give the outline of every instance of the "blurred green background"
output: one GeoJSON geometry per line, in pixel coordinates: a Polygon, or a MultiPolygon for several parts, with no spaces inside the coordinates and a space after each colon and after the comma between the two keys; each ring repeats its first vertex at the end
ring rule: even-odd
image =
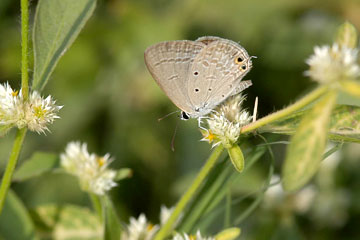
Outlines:
{"type": "MultiPolygon", "coordinates": [[[[198,141],[202,138],[195,121],[182,122],[174,115],[158,123],[157,119],[177,109],[156,84],[146,69],[143,58],[144,49],[159,41],[185,39],[193,40],[203,35],[215,35],[238,42],[257,58],[253,62],[253,70],[244,78],[253,80],[253,86],[246,91],[248,98],[246,105],[251,111],[255,97],[259,97],[259,117],[282,108],[316,85],[302,74],[307,68],[304,61],[312,52],[315,45],[331,44],[338,26],[347,20],[360,29],[360,0],[275,0],[271,1],[255,0],[250,1],[236,0],[170,0],[104,0],[99,2],[93,17],[88,22],[78,38],[61,60],[43,94],[52,95],[63,108],[60,113],[61,118],[50,127],[51,133],[44,135],[28,134],[20,162],[28,158],[35,151],[45,151],[61,153],[69,141],[78,140],[88,143],[89,151],[101,154],[109,153],[116,159],[112,165],[114,168],[129,167],[135,171],[133,177],[124,181],[111,193],[119,213],[124,221],[143,212],[154,222],[158,221],[160,204],[173,205],[202,165],[210,150],[209,144],[198,141]],[[171,141],[177,122],[180,122],[175,141],[175,152],[171,152],[171,141]]],[[[271,195],[251,217],[241,225],[244,235],[251,239],[360,239],[358,227],[360,220],[360,185],[359,166],[360,150],[358,145],[346,144],[333,163],[325,174],[325,181],[320,173],[312,184],[314,199],[307,211],[296,211],[293,201],[301,196],[294,195],[275,198],[271,195]]],[[[61,174],[48,174],[24,183],[12,185],[27,207],[31,208],[50,202],[89,205],[87,195],[81,192],[74,178],[61,174]]],[[[0,82],[9,82],[13,88],[20,88],[20,20],[19,1],[0,0],[0,82]]],[[[244,186],[236,186],[235,196],[258,188],[265,177],[267,168],[263,158],[244,178],[244,186]]],[[[0,140],[0,165],[4,169],[11,147],[14,131],[0,140]]],[[[280,169],[284,151],[284,146],[275,146],[277,173],[280,169]]],[[[36,1],[31,1],[31,18],[35,11],[36,1]]]]}

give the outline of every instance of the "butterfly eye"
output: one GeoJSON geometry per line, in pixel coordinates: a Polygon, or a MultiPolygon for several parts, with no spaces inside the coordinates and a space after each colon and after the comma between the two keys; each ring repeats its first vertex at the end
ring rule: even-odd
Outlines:
{"type": "Polygon", "coordinates": [[[238,64],[242,63],[244,59],[242,57],[238,57],[236,58],[235,59],[235,63],[238,64]]]}

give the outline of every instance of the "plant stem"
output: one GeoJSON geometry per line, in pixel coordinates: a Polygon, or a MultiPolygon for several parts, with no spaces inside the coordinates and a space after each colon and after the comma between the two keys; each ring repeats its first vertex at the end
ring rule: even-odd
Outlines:
{"type": "Polygon", "coordinates": [[[21,73],[21,77],[22,81],[21,85],[22,89],[22,94],[25,101],[27,100],[29,94],[28,71],[28,25],[29,21],[28,12],[28,0],[21,0],[21,34],[22,52],[21,73]]]}
{"type": "Polygon", "coordinates": [[[4,204],[5,201],[6,195],[10,186],[12,177],[18,158],[26,133],[27,130],[28,129],[25,128],[18,130],[15,139],[8,163],[2,180],[0,188],[0,214],[1,214],[4,204]]]}
{"type": "Polygon", "coordinates": [[[92,193],[89,193],[89,194],[93,207],[97,214],[101,222],[103,222],[103,211],[102,207],[101,200],[98,196],[92,193]]]}
{"type": "Polygon", "coordinates": [[[262,118],[252,123],[245,126],[240,130],[242,134],[250,132],[256,129],[272,122],[280,119],[287,116],[292,113],[301,109],[315,100],[325,93],[328,88],[327,86],[321,86],[308,94],[298,101],[291,105],[281,110],[262,118]]]}
{"type": "MultiPolygon", "coordinates": [[[[22,93],[24,100],[27,100],[29,94],[28,81],[28,32],[29,14],[28,9],[29,5],[28,0],[21,0],[21,34],[22,52],[21,71],[22,89],[22,93]]],[[[12,176],[16,166],[21,149],[27,131],[26,127],[18,130],[15,138],[12,151],[10,155],[4,175],[1,183],[0,190],[0,214],[1,214],[5,201],[6,196],[11,183],[12,176]]]]}
{"type": "Polygon", "coordinates": [[[220,145],[216,148],[215,148],[207,160],[207,161],[200,171],[195,179],[192,184],[186,192],[181,198],[177,204],[173,212],[166,223],[164,224],[156,235],[154,240],[161,240],[165,238],[170,232],[174,224],[183,210],[189,202],[204,180],[207,176],[219,157],[223,151],[224,147],[220,145]]]}

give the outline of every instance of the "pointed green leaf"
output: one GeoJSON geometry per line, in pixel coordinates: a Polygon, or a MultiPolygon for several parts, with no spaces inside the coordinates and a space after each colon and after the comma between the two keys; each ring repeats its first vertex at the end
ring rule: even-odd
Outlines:
{"type": "Polygon", "coordinates": [[[121,231],[121,225],[112,202],[111,201],[107,196],[103,198],[103,205],[105,209],[104,212],[105,216],[104,217],[104,222],[105,226],[104,237],[105,240],[116,240],[120,239],[121,231]]]}
{"type": "Polygon", "coordinates": [[[233,165],[238,172],[242,172],[244,168],[244,157],[242,152],[240,148],[237,144],[234,144],[234,145],[227,149],[228,153],[230,157],[230,159],[233,165]]]}
{"type": "Polygon", "coordinates": [[[131,177],[133,173],[131,169],[129,168],[122,168],[118,170],[116,175],[115,180],[118,181],[123,180],[123,179],[131,177]]]}
{"type": "MultiPolygon", "coordinates": [[[[337,105],[332,112],[331,116],[331,120],[329,134],[328,136],[330,140],[344,142],[342,141],[355,142],[360,143],[360,107],[356,106],[344,105],[337,105]]],[[[268,132],[282,134],[292,135],[295,131],[298,126],[302,116],[307,114],[310,111],[308,110],[293,114],[286,118],[276,122],[272,123],[261,128],[259,132],[268,132]]]]}
{"type": "Polygon", "coordinates": [[[37,225],[42,228],[43,234],[51,236],[51,239],[55,239],[70,240],[70,239],[85,240],[93,239],[94,240],[101,240],[103,230],[102,225],[96,215],[92,213],[89,209],[77,206],[69,205],[59,206],[51,204],[47,205],[44,205],[35,209],[32,213],[32,217],[37,220],[37,225]]]}
{"type": "Polygon", "coordinates": [[[4,209],[0,216],[0,238],[5,239],[20,240],[24,240],[37,239],[35,235],[34,225],[25,207],[21,201],[14,192],[10,190],[5,201],[4,209]]]}
{"type": "Polygon", "coordinates": [[[59,158],[57,154],[41,152],[35,152],[31,157],[31,158],[25,161],[15,172],[13,178],[14,181],[22,181],[30,179],[30,178],[38,176],[46,172],[50,171],[59,166],[59,158]]]}
{"type": "Polygon", "coordinates": [[[227,229],[226,229],[217,234],[215,237],[216,240],[231,240],[235,239],[240,235],[241,231],[241,229],[239,228],[229,228],[227,229]]]}
{"type": "Polygon", "coordinates": [[[302,119],[297,130],[293,136],[288,147],[282,173],[282,182],[284,189],[290,191],[298,189],[308,182],[318,169],[320,165],[325,148],[327,137],[328,128],[330,123],[330,116],[335,103],[337,94],[334,92],[330,92],[319,101],[313,107],[302,119]]]}
{"type": "Polygon", "coordinates": [[[95,8],[96,0],[39,0],[36,12],[33,35],[34,53],[34,71],[32,88],[36,90],[42,90],[47,82],[56,65],[60,58],[72,44],[87,21],[92,14],[95,8]]]}
{"type": "Polygon", "coordinates": [[[357,31],[355,27],[350,23],[348,22],[346,22],[340,26],[338,32],[337,31],[336,41],[340,46],[344,46],[350,48],[356,48],[358,43],[357,31]]]}

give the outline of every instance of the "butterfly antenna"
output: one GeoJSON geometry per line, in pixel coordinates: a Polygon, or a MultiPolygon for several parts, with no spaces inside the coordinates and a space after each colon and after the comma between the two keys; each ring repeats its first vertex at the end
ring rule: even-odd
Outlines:
{"type": "Polygon", "coordinates": [[[168,114],[167,114],[164,116],[158,119],[158,123],[159,122],[164,119],[173,114],[176,113],[181,112],[179,110],[177,111],[172,112],[168,114]]]}
{"type": "Polygon", "coordinates": [[[178,120],[174,131],[174,132],[171,142],[171,149],[174,153],[175,149],[174,145],[175,139],[175,138],[177,131],[179,123],[179,122],[178,120]]]}

